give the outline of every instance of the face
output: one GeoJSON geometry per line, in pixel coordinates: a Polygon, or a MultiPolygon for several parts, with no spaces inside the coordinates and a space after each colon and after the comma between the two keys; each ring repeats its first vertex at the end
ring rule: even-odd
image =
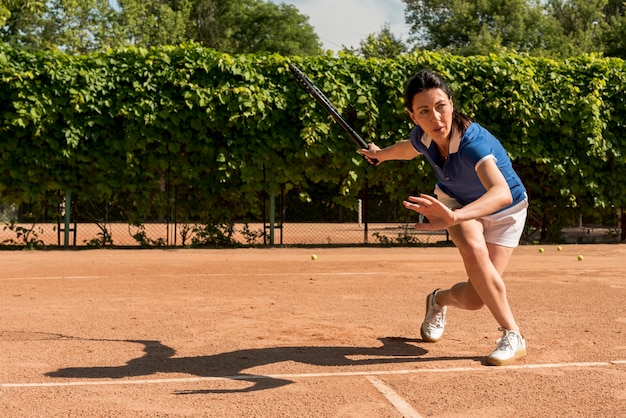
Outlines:
{"type": "Polygon", "coordinates": [[[440,143],[448,139],[452,125],[453,103],[451,98],[442,90],[438,88],[434,88],[417,93],[413,98],[412,107],[412,112],[409,112],[411,118],[414,123],[419,126],[434,140],[440,143]]]}

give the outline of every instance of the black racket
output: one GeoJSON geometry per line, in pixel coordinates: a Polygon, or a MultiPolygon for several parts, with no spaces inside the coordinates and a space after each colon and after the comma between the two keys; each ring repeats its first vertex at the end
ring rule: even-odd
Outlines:
{"type": "Polygon", "coordinates": [[[368,149],[368,145],[366,141],[348,124],[335,107],[324,94],[298,67],[293,64],[289,64],[289,68],[290,70],[301,85],[331,116],[349,135],[354,142],[362,149],[368,149]]]}

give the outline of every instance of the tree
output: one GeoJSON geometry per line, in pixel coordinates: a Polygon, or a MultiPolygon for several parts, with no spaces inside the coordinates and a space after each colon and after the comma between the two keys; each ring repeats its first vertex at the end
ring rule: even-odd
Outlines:
{"type": "Polygon", "coordinates": [[[46,1],[24,0],[4,0],[0,12],[6,19],[0,30],[0,37],[2,41],[17,47],[35,50],[40,50],[57,48],[72,54],[82,54],[118,44],[120,40],[116,33],[114,24],[115,12],[111,7],[108,0],[52,0],[46,1]]]}
{"type": "Polygon", "coordinates": [[[626,2],[623,0],[609,0],[604,9],[605,28],[600,35],[604,46],[603,48],[605,55],[619,57],[626,59],[626,2]]]}
{"type": "Polygon", "coordinates": [[[623,33],[620,28],[624,5],[618,0],[478,0],[471,2],[463,0],[403,0],[406,5],[406,22],[412,25],[412,34],[420,46],[434,50],[446,50],[463,55],[486,54],[504,49],[520,53],[558,58],[594,52],[603,53],[605,43],[612,43],[614,50],[622,45],[623,33]],[[612,20],[606,20],[607,13],[611,13],[612,20]]]}
{"type": "Polygon", "coordinates": [[[362,56],[365,58],[394,58],[408,52],[408,46],[399,38],[394,35],[390,28],[389,24],[385,23],[379,32],[376,32],[368,35],[364,40],[360,41],[360,46],[356,49],[348,48],[344,47],[343,52],[351,54],[357,54],[362,56]]]}
{"type": "Polygon", "coordinates": [[[615,16],[610,19],[608,23],[608,27],[602,34],[602,42],[604,45],[604,55],[618,57],[626,59],[626,15],[622,15],[620,16],[615,16]]]}
{"type": "Polygon", "coordinates": [[[155,0],[148,2],[144,0],[119,0],[120,13],[118,19],[118,23],[125,40],[130,44],[147,47],[165,45],[174,45],[182,43],[188,40],[187,31],[187,26],[193,7],[193,0],[155,0]]]}
{"type": "Polygon", "coordinates": [[[188,37],[206,46],[228,53],[263,53],[267,52],[278,53],[285,55],[314,55],[321,53],[321,43],[313,28],[308,22],[308,17],[301,14],[294,6],[283,3],[279,5],[259,0],[196,0],[191,15],[190,23],[188,27],[188,37]]]}
{"type": "Polygon", "coordinates": [[[195,41],[207,47],[230,53],[277,53],[285,55],[313,55],[321,52],[321,44],[306,16],[302,15],[294,6],[283,4],[278,5],[260,0],[50,0],[0,0],[0,36],[0,40],[17,47],[38,50],[56,48],[72,54],[82,54],[117,46],[132,45],[145,47],[178,44],[188,41],[195,41]]]}
{"type": "Polygon", "coordinates": [[[542,38],[548,27],[538,3],[521,0],[478,0],[471,2],[463,0],[403,0],[407,6],[406,21],[412,25],[412,33],[419,46],[429,49],[446,49],[461,55],[482,54],[499,50],[504,48],[521,52],[534,51],[545,47],[546,40],[542,38]]]}
{"type": "Polygon", "coordinates": [[[547,13],[557,21],[560,30],[559,37],[561,40],[559,49],[566,55],[573,55],[583,53],[598,52],[602,52],[601,33],[607,26],[604,17],[603,9],[607,6],[609,0],[547,0],[545,6],[547,13]]]}
{"type": "Polygon", "coordinates": [[[10,17],[11,16],[11,12],[6,5],[5,5],[4,2],[0,3],[0,28],[5,26],[5,25],[7,21],[10,17]]]}
{"type": "Polygon", "coordinates": [[[47,10],[42,23],[41,43],[48,48],[57,48],[72,54],[84,54],[98,50],[120,45],[124,41],[118,36],[117,27],[115,21],[116,13],[112,8],[108,0],[51,0],[46,2],[47,10]]]}
{"type": "Polygon", "coordinates": [[[17,47],[22,47],[32,44],[37,38],[36,26],[41,20],[46,9],[44,1],[36,0],[2,0],[0,3],[0,39],[4,42],[17,47]]]}
{"type": "Polygon", "coordinates": [[[271,3],[260,1],[247,13],[240,15],[241,20],[238,30],[233,32],[232,37],[238,51],[250,53],[278,53],[282,55],[314,55],[321,53],[321,44],[312,27],[308,23],[308,17],[300,14],[295,6],[282,3],[278,5],[271,3]]]}

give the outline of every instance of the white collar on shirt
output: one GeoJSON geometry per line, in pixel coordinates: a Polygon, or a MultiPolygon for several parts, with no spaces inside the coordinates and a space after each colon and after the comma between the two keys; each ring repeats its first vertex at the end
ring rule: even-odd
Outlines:
{"type": "MultiPolygon", "coordinates": [[[[456,130],[455,135],[451,138],[448,150],[448,153],[451,154],[458,152],[460,145],[461,137],[456,130]]],[[[431,146],[432,139],[429,135],[424,132],[421,138],[421,141],[427,148],[431,146]]]]}

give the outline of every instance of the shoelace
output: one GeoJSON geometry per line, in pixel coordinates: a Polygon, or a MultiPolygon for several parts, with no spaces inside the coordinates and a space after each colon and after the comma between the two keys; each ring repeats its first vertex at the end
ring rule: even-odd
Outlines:
{"type": "Polygon", "coordinates": [[[443,318],[442,311],[439,311],[438,313],[434,315],[434,321],[430,321],[435,323],[433,324],[437,326],[437,327],[441,327],[443,324],[443,318]]]}
{"type": "Polygon", "coordinates": [[[434,305],[433,307],[433,313],[428,320],[429,325],[432,326],[440,327],[444,325],[444,310],[442,306],[439,310],[435,310],[434,305]]]}
{"type": "Polygon", "coordinates": [[[509,338],[509,336],[512,332],[504,328],[500,327],[499,330],[504,332],[503,336],[499,338],[496,342],[497,346],[497,350],[504,350],[508,348],[509,349],[513,350],[513,347],[509,338]]]}

